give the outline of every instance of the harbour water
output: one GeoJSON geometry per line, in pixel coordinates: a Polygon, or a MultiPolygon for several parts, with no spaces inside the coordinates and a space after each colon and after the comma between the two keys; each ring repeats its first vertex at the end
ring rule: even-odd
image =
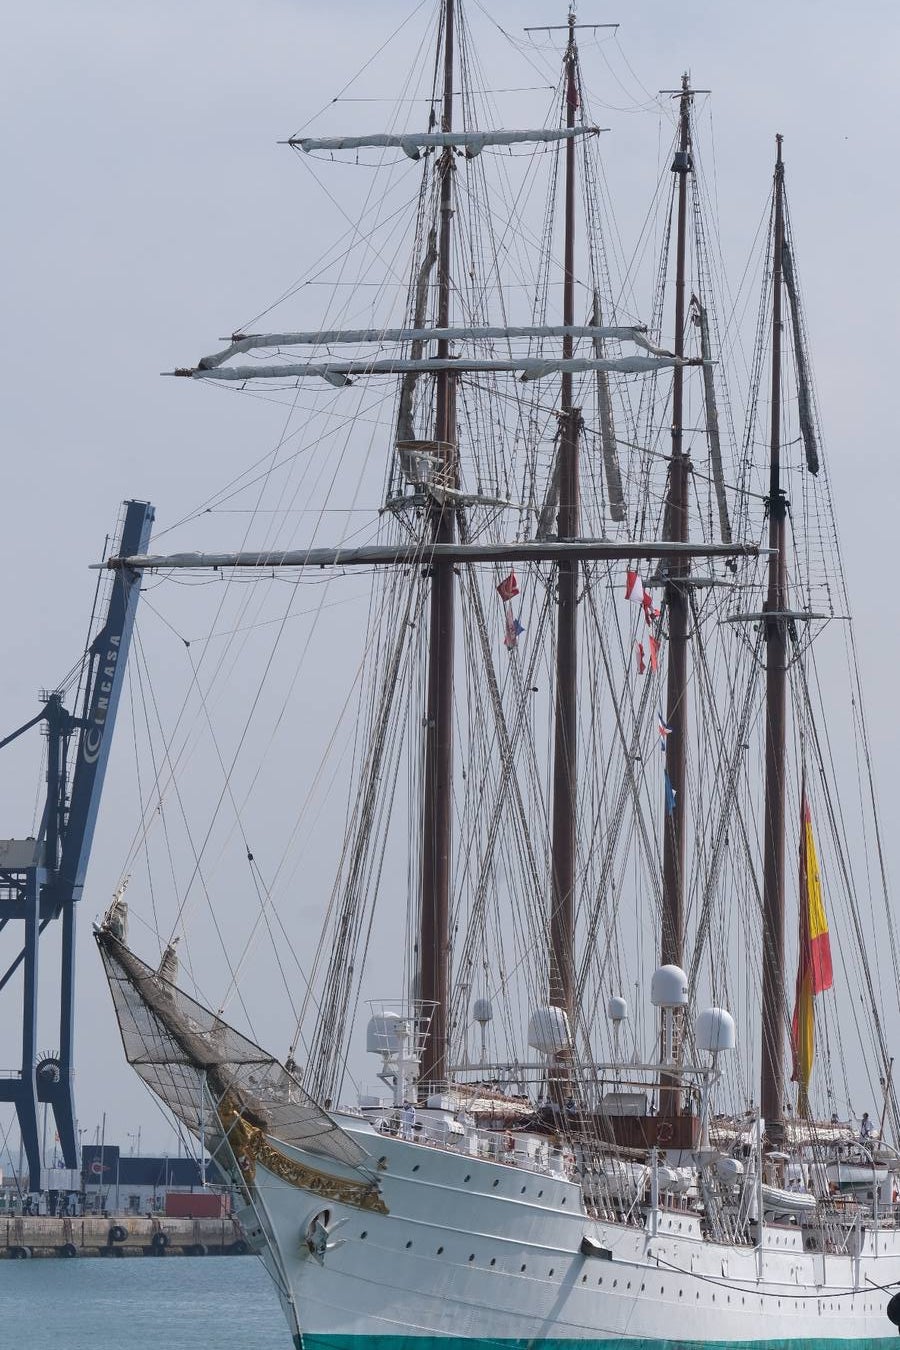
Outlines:
{"type": "Polygon", "coordinates": [[[291,1340],[273,1288],[258,1258],[240,1258],[188,1257],[183,1259],[63,1260],[0,1261],[0,1346],[24,1350],[47,1350],[53,1346],[73,1350],[219,1350],[226,1344],[233,1350],[290,1350],[291,1340]]]}

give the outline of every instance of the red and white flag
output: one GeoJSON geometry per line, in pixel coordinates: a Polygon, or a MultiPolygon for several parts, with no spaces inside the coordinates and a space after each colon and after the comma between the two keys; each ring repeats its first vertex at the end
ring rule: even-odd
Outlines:
{"type": "Polygon", "coordinates": [[[648,635],[649,653],[649,662],[651,671],[656,672],[658,668],[659,642],[652,634],[648,635]]]}
{"type": "Polygon", "coordinates": [[[642,605],[645,603],[645,593],[642,581],[638,572],[628,570],[626,574],[625,598],[635,604],[642,605]]]}
{"type": "Polygon", "coordinates": [[[643,643],[638,641],[635,644],[637,667],[637,672],[642,675],[645,671],[645,655],[643,643]]]}

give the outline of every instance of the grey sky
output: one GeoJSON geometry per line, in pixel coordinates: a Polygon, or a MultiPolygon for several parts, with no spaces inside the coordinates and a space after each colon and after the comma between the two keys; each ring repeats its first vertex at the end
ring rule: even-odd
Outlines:
{"type": "MultiPolygon", "coordinates": [[[[52,685],[72,664],[84,639],[95,576],[87,571],[126,496],[150,497],[162,529],[274,444],[282,416],[277,408],[158,378],[158,372],[191,361],[280,294],[318,250],[316,185],[278,142],[326,104],[413,5],[289,3],[285,0],[101,3],[51,1],[7,13],[0,80],[3,125],[2,330],[4,483],[0,537],[6,658],[0,672],[0,736],[33,713],[37,689],[52,685]]],[[[646,89],[676,85],[683,68],[710,88],[723,244],[732,277],[743,267],[770,182],[774,131],[782,131],[825,433],[857,621],[880,782],[890,821],[897,805],[894,763],[897,636],[892,620],[896,565],[895,408],[898,283],[896,242],[899,10],[886,2],[851,8],[831,0],[747,4],[647,2],[582,10],[581,19],[619,20],[621,46],[646,89]]],[[[144,1142],[164,1142],[166,1129],[122,1062],[88,925],[110,897],[138,811],[128,791],[130,718],[124,703],[82,911],[78,1099],[81,1124],[90,1131],[105,1108],[114,1138],[145,1121],[144,1142]]],[[[615,88],[602,61],[586,50],[584,66],[609,135],[604,153],[623,234],[638,227],[655,183],[659,114],[634,110],[638,87],[615,88]]],[[[5,752],[0,773],[0,836],[30,831],[40,748],[33,737],[26,748],[5,752]]],[[[564,10],[529,0],[488,6],[504,27],[564,20],[564,10]]],[[[378,129],[380,104],[347,104],[314,124],[324,130],[378,129]]],[[[229,546],[243,518],[219,517],[202,541],[229,546]]],[[[384,64],[358,87],[378,94],[390,71],[384,64]]],[[[298,303],[279,312],[311,325],[318,316],[298,303]]],[[[328,698],[312,690],[305,695],[312,716],[328,698]]],[[[897,842],[890,838],[892,872],[897,871],[897,842]]]]}

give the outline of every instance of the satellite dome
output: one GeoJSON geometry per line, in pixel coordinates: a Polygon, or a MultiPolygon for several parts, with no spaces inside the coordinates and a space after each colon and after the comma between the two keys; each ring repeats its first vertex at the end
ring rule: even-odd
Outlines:
{"type": "Polygon", "coordinates": [[[698,1049],[712,1053],[736,1049],[736,1032],[734,1020],[726,1009],[715,1007],[711,1007],[700,1012],[696,1019],[694,1029],[695,1040],[698,1049]]]}
{"type": "Polygon", "coordinates": [[[555,1056],[569,1047],[570,1039],[568,1018],[564,1009],[554,1006],[537,1008],[530,1017],[528,1029],[528,1045],[546,1056],[555,1056]]]}
{"type": "Polygon", "coordinates": [[[688,980],[684,970],[674,965],[663,965],[654,972],[651,983],[651,1001],[654,1006],[664,1008],[674,1008],[685,1007],[688,1002],[688,980]]]}
{"type": "Polygon", "coordinates": [[[607,1010],[609,1019],[615,1023],[618,1023],[628,1018],[628,1006],[626,1000],[619,996],[613,996],[608,999],[607,1010]]]}
{"type": "Polygon", "coordinates": [[[479,1024],[484,1025],[491,1021],[493,1017],[492,1006],[490,1002],[487,998],[479,998],[474,1001],[472,1012],[473,1018],[479,1024]]]}
{"type": "Polygon", "coordinates": [[[407,1027],[406,1019],[396,1012],[385,1011],[371,1017],[367,1025],[366,1048],[368,1053],[396,1055],[405,1043],[407,1027]]]}

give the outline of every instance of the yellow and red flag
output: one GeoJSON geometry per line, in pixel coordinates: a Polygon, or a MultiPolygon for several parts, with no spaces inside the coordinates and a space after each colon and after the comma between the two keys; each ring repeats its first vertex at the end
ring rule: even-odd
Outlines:
{"type": "Polygon", "coordinates": [[[815,1037],[813,997],[833,986],[833,976],[829,934],[809,806],[804,783],[801,796],[801,824],[799,858],[800,924],[799,956],[795,1005],[792,1023],[793,1071],[791,1078],[799,1084],[801,1112],[806,1109],[808,1088],[813,1064],[815,1037]]]}

